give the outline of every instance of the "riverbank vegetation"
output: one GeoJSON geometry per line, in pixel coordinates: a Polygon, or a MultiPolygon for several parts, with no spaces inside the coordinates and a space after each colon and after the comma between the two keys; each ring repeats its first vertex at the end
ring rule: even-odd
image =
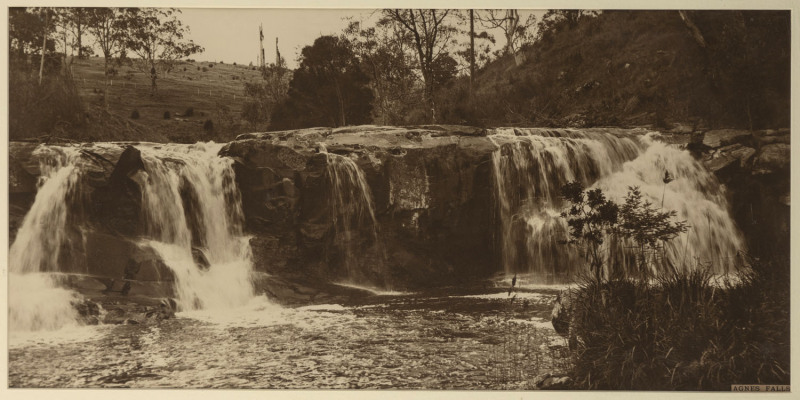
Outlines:
{"type": "MultiPolygon", "coordinates": [[[[790,296],[788,255],[748,260],[747,265],[736,274],[722,278],[712,276],[701,264],[687,270],[655,268],[656,274],[617,274],[616,259],[602,244],[613,241],[615,235],[632,238],[631,234],[648,235],[654,232],[670,233],[650,243],[656,245],[667,240],[681,227],[681,223],[672,220],[673,213],[657,211],[665,219],[639,218],[643,214],[641,205],[624,210],[630,203],[631,193],[625,205],[619,206],[605,198],[600,190],[584,192],[580,185],[572,184],[564,187],[564,196],[572,205],[564,215],[571,227],[571,239],[587,253],[594,274],[588,274],[570,294],[567,308],[569,329],[567,334],[573,359],[571,374],[573,389],[629,390],[729,390],[732,384],[789,384],[790,322],[789,308],[790,296]],[[629,224],[631,215],[641,223],[626,232],[619,227],[629,224]],[[658,222],[654,225],[645,223],[647,219],[658,222]]],[[[636,265],[651,267],[655,258],[647,258],[636,265]]],[[[634,245],[634,253],[641,249],[634,245]]]]}

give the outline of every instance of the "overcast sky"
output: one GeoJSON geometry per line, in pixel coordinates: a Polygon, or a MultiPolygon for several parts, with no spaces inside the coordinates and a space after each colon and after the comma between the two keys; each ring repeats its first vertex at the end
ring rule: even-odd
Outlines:
{"type": "Polygon", "coordinates": [[[363,21],[369,20],[373,10],[321,9],[311,10],[291,9],[216,9],[183,8],[180,20],[192,29],[189,38],[205,48],[204,53],[194,56],[197,60],[233,62],[245,64],[252,62],[256,65],[259,48],[259,24],[263,25],[265,55],[268,63],[275,61],[275,38],[279,37],[279,46],[281,53],[290,68],[297,67],[296,60],[302,48],[313,43],[317,37],[328,34],[339,34],[349,23],[343,19],[350,16],[363,21]]]}
{"type": "MultiPolygon", "coordinates": [[[[268,63],[275,62],[275,38],[279,37],[279,49],[289,68],[297,68],[297,59],[303,47],[313,44],[314,40],[320,36],[329,34],[338,35],[349,23],[346,18],[351,17],[372,26],[379,18],[374,9],[270,9],[242,8],[232,9],[182,8],[181,21],[192,29],[189,38],[205,48],[204,53],[191,57],[197,60],[233,62],[241,64],[256,63],[259,49],[258,26],[263,24],[265,56],[268,63]]],[[[494,32],[499,47],[505,44],[501,32],[494,32]]],[[[524,20],[530,12],[523,12],[519,13],[524,20]]],[[[540,15],[544,12],[533,12],[540,15]]]]}

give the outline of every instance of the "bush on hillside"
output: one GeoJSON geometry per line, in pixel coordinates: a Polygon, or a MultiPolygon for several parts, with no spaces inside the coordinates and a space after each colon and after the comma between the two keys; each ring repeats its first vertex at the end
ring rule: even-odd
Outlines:
{"type": "Polygon", "coordinates": [[[138,110],[134,109],[131,114],[130,117],[130,118],[135,120],[140,118],[140,115],[138,110]]]}
{"type": "Polygon", "coordinates": [[[84,125],[86,121],[86,110],[75,83],[69,75],[45,75],[41,85],[38,82],[38,75],[26,71],[12,70],[9,73],[9,137],[13,140],[36,137],[84,125]]]}
{"type": "Polygon", "coordinates": [[[169,111],[165,111],[163,115],[163,117],[166,121],[166,119],[171,119],[171,113],[169,111]]]}

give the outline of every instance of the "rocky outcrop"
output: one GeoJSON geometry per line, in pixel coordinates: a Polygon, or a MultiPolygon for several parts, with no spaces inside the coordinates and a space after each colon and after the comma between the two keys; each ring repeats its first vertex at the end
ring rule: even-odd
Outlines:
{"type": "Polygon", "coordinates": [[[243,135],[226,146],[220,154],[236,159],[236,172],[249,231],[255,234],[251,241],[258,268],[264,272],[344,279],[341,250],[336,246],[330,208],[331,186],[327,175],[327,152],[351,158],[364,173],[370,189],[378,224],[379,243],[363,243],[358,256],[370,258],[371,270],[363,274],[373,282],[395,287],[449,284],[493,272],[492,193],[491,153],[497,148],[480,128],[427,126],[406,128],[386,127],[351,127],[340,129],[324,128],[243,135]],[[381,247],[377,253],[371,246],[381,247]]]}
{"type": "Polygon", "coordinates": [[[703,144],[694,148],[699,150],[696,154],[707,168],[715,173],[728,190],[733,217],[746,238],[749,253],[760,258],[789,257],[790,183],[790,133],[788,129],[755,131],[727,130],[710,131],[693,135],[692,142],[703,144]]]}
{"type": "MultiPolygon", "coordinates": [[[[496,244],[496,210],[491,156],[498,148],[486,129],[459,126],[318,128],[242,135],[222,149],[220,155],[232,158],[257,271],[277,278],[263,286],[276,298],[286,297],[291,304],[318,300],[335,291],[323,284],[351,279],[343,252],[352,250],[361,261],[359,276],[364,284],[397,288],[452,285],[490,275],[499,269],[496,244]],[[332,221],[329,154],[349,158],[364,172],[375,212],[377,241],[360,233],[336,231],[332,221]],[[342,245],[345,239],[352,243],[346,250],[342,245]]],[[[139,291],[158,298],[171,296],[161,286],[148,283],[172,281],[172,275],[155,254],[136,244],[143,233],[139,185],[136,181],[147,176],[140,152],[126,142],[78,145],[85,172],[85,214],[90,229],[72,232],[80,246],[65,254],[73,260],[83,260],[81,271],[105,280],[105,285],[118,292],[125,276],[134,274],[133,295],[139,291]]],[[[790,138],[788,130],[750,132],[724,130],[690,134],[677,132],[662,137],[666,142],[686,145],[727,186],[735,219],[746,235],[750,252],[765,254],[788,244],[790,138]]],[[[11,240],[35,196],[40,170],[35,143],[10,143],[9,175],[11,240]]],[[[208,263],[201,252],[194,252],[196,263],[208,263]]]]}

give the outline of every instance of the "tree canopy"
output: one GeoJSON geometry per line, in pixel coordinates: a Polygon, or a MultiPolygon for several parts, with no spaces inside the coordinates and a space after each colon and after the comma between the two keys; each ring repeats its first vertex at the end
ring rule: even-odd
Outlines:
{"type": "Polygon", "coordinates": [[[349,42],[345,39],[334,36],[323,36],[316,39],[313,45],[303,48],[300,58],[300,65],[295,72],[289,85],[288,97],[275,111],[272,116],[274,128],[297,128],[315,126],[339,126],[370,123],[372,93],[368,85],[369,79],[362,71],[349,42]]]}

